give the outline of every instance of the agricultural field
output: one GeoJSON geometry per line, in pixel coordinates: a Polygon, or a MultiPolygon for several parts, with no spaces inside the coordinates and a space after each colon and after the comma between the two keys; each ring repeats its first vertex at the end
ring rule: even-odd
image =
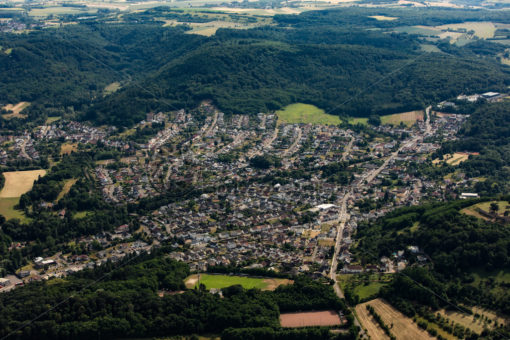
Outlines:
{"type": "MultiPolygon", "coordinates": [[[[263,290],[274,290],[280,285],[292,284],[293,280],[270,278],[257,278],[241,276],[220,275],[204,274],[200,274],[200,284],[204,284],[207,289],[220,289],[232,286],[233,285],[240,285],[247,289],[257,288],[263,290]]],[[[192,289],[198,285],[198,275],[196,274],[186,278],[185,283],[187,288],[192,289]]]]}
{"type": "Polygon", "coordinates": [[[334,311],[317,311],[313,312],[306,312],[288,313],[284,313],[280,315],[280,323],[282,327],[286,327],[290,328],[295,327],[328,326],[334,326],[341,325],[341,320],[338,313],[334,311]]]}
{"type": "Polygon", "coordinates": [[[509,202],[505,201],[491,201],[487,202],[482,202],[469,207],[465,208],[461,210],[462,213],[482,219],[489,220],[489,218],[480,214],[476,209],[480,209],[490,214],[490,207],[492,203],[497,203],[499,208],[497,212],[498,216],[504,216],[506,210],[510,210],[510,206],[509,202]]]}
{"type": "Polygon", "coordinates": [[[296,103],[287,106],[282,110],[276,111],[278,118],[278,122],[281,123],[297,124],[301,123],[310,124],[337,125],[341,123],[340,117],[333,115],[327,114],[321,109],[313,105],[300,103],[296,103]]]}
{"type": "Polygon", "coordinates": [[[395,335],[398,340],[410,339],[417,340],[431,340],[436,338],[431,336],[426,331],[419,328],[413,321],[413,320],[405,316],[382,299],[376,299],[365,303],[357,305],[355,309],[362,326],[367,330],[368,334],[372,340],[388,339],[389,338],[380,327],[377,322],[369,313],[366,308],[366,304],[370,304],[381,317],[384,323],[390,327],[391,334],[395,335]]]}
{"type": "MultiPolygon", "coordinates": [[[[494,328],[494,322],[489,323],[486,319],[479,318],[475,318],[475,316],[464,313],[457,311],[447,311],[443,309],[439,311],[442,316],[471,330],[478,334],[481,334],[485,328],[491,329],[494,328]]],[[[496,320],[500,323],[504,323],[506,321],[504,319],[500,318],[493,314],[486,311],[485,312],[479,309],[476,310],[481,313],[473,312],[488,317],[492,320],[496,320]],[[494,319],[487,315],[487,313],[491,314],[494,318],[494,319]]]]}
{"type": "Polygon", "coordinates": [[[405,124],[407,126],[411,126],[418,121],[423,121],[424,117],[424,113],[422,110],[414,111],[381,116],[381,124],[398,125],[401,123],[405,124]]]}
{"type": "Polygon", "coordinates": [[[3,107],[2,109],[7,111],[11,111],[13,113],[8,113],[1,116],[5,119],[18,118],[26,118],[26,115],[20,113],[24,110],[24,109],[30,105],[30,103],[28,102],[20,102],[16,104],[9,104],[3,107]]]}
{"type": "Polygon", "coordinates": [[[476,153],[474,153],[455,152],[457,153],[451,154],[447,154],[443,156],[443,160],[440,159],[436,159],[431,162],[434,164],[438,164],[442,162],[442,161],[446,161],[447,164],[452,165],[457,165],[467,160],[469,160],[468,159],[470,155],[474,155],[476,153]]]}
{"type": "Polygon", "coordinates": [[[98,9],[94,9],[86,7],[66,7],[54,6],[56,7],[34,8],[30,9],[28,15],[32,17],[47,17],[51,15],[61,15],[87,13],[96,13],[98,9]]]}
{"type": "Polygon", "coordinates": [[[398,19],[398,17],[392,17],[381,15],[375,15],[373,16],[369,16],[369,17],[377,20],[378,21],[393,21],[398,19]]]}
{"type": "Polygon", "coordinates": [[[496,30],[496,26],[491,22],[465,22],[467,23],[454,24],[450,24],[438,26],[434,28],[444,31],[450,30],[451,31],[474,31],[475,36],[482,39],[493,38],[496,30]]]}
{"type": "Polygon", "coordinates": [[[3,188],[0,192],[0,198],[19,198],[23,194],[31,190],[33,185],[34,181],[46,174],[46,170],[32,170],[28,171],[24,171],[4,172],[3,174],[5,178],[5,184],[3,188]]]}
{"type": "Polygon", "coordinates": [[[61,145],[60,155],[67,155],[78,150],[78,145],[75,143],[65,143],[61,145]]]}

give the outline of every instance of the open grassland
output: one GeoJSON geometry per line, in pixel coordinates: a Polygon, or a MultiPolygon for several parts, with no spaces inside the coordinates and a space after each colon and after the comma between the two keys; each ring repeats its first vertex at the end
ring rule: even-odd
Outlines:
{"type": "Polygon", "coordinates": [[[5,184],[3,188],[0,193],[0,198],[12,198],[14,197],[19,198],[23,194],[31,190],[33,185],[34,181],[46,174],[46,170],[33,170],[29,171],[24,171],[4,172],[3,174],[5,178],[5,184]]]}
{"type": "Polygon", "coordinates": [[[70,179],[66,180],[62,189],[58,196],[57,195],[56,202],[57,202],[62,198],[69,192],[71,188],[77,181],[77,179],[70,179]]]}
{"type": "Polygon", "coordinates": [[[371,305],[374,309],[376,313],[380,315],[384,323],[389,327],[393,324],[391,328],[391,332],[398,340],[402,339],[425,340],[431,340],[436,338],[429,335],[426,331],[419,328],[413,321],[413,320],[405,316],[382,299],[376,299],[365,303],[357,305],[355,309],[358,316],[364,328],[366,328],[372,340],[377,339],[389,339],[387,337],[374,319],[365,308],[367,304],[371,305]]]}
{"type": "Polygon", "coordinates": [[[424,117],[424,112],[420,110],[418,111],[413,111],[382,116],[381,117],[381,124],[398,125],[401,123],[405,124],[407,126],[411,126],[418,121],[423,121],[424,117]]]}
{"type": "Polygon", "coordinates": [[[487,202],[482,202],[468,207],[461,210],[462,213],[482,219],[489,220],[489,218],[480,214],[477,209],[480,209],[488,213],[490,212],[490,207],[492,203],[497,203],[499,208],[497,212],[499,216],[504,216],[505,210],[510,210],[510,206],[509,202],[505,201],[489,201],[487,202]]]}
{"type": "MultiPolygon", "coordinates": [[[[489,323],[488,321],[481,318],[475,318],[474,315],[471,315],[457,311],[447,311],[443,309],[439,311],[442,316],[448,318],[448,319],[465,327],[478,334],[481,334],[484,329],[492,329],[494,325],[494,322],[489,323]]],[[[485,313],[481,313],[488,317],[491,318],[485,313]]],[[[500,318],[501,322],[504,322],[504,320],[500,318]]]]}
{"type": "Polygon", "coordinates": [[[28,102],[20,102],[16,104],[9,104],[3,107],[3,109],[7,111],[11,111],[11,113],[5,114],[1,116],[5,119],[18,118],[26,118],[26,115],[20,113],[24,110],[24,109],[30,105],[30,103],[28,102]]]}
{"type": "Polygon", "coordinates": [[[86,7],[66,7],[56,6],[54,7],[36,8],[32,8],[28,14],[29,16],[34,17],[46,17],[52,15],[61,15],[87,13],[96,13],[98,9],[94,9],[86,7]]]}
{"type": "Polygon", "coordinates": [[[60,155],[67,155],[78,150],[78,145],[75,143],[65,143],[61,145],[60,155]]]}
{"type": "Polygon", "coordinates": [[[386,275],[378,274],[365,275],[351,274],[341,274],[337,276],[340,287],[344,290],[350,285],[355,286],[353,290],[354,294],[358,295],[360,299],[363,299],[371,297],[378,293],[381,288],[390,283],[392,279],[392,275],[384,274],[386,275]]]}
{"type": "Polygon", "coordinates": [[[278,118],[278,123],[285,123],[296,124],[300,123],[311,124],[336,125],[341,123],[340,117],[333,115],[327,114],[321,109],[309,104],[296,103],[287,106],[282,110],[276,111],[278,118]]]}
{"type": "Polygon", "coordinates": [[[19,197],[13,197],[9,198],[5,197],[7,198],[0,198],[0,215],[4,216],[7,220],[12,219],[18,219],[24,222],[28,221],[28,218],[24,215],[23,211],[15,209],[14,208],[19,202],[19,197]]]}
{"type": "MultiPolygon", "coordinates": [[[[241,276],[220,275],[200,274],[200,284],[204,284],[208,290],[213,288],[220,289],[232,286],[233,285],[240,285],[247,289],[257,288],[263,290],[274,290],[280,285],[293,284],[292,280],[285,279],[265,278],[257,278],[241,276]]],[[[187,288],[191,289],[197,286],[199,279],[198,275],[192,275],[185,279],[185,283],[187,288]]]]}
{"type": "Polygon", "coordinates": [[[368,118],[349,118],[348,121],[349,124],[355,125],[359,124],[363,125],[367,125],[368,123],[368,118]]]}
{"type": "Polygon", "coordinates": [[[117,91],[121,88],[121,86],[119,82],[113,82],[105,87],[103,91],[103,95],[105,95],[105,96],[113,93],[117,91]]]}
{"type": "Polygon", "coordinates": [[[299,312],[295,313],[285,313],[280,315],[280,323],[282,327],[300,327],[323,326],[336,326],[341,324],[341,320],[337,312],[330,310],[332,311],[299,312]]]}
{"type": "Polygon", "coordinates": [[[48,125],[61,119],[61,117],[57,116],[53,116],[55,117],[48,117],[46,120],[45,124],[48,125]]]}

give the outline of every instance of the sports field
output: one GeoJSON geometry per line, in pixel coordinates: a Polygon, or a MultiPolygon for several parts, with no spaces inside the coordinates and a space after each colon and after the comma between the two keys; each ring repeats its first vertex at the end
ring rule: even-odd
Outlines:
{"type": "Polygon", "coordinates": [[[43,177],[46,173],[46,170],[33,170],[29,171],[24,171],[4,172],[3,174],[5,178],[5,184],[3,188],[0,193],[0,198],[10,198],[19,197],[23,194],[31,190],[32,187],[35,180],[37,180],[39,176],[43,177]]]}
{"type": "MultiPolygon", "coordinates": [[[[285,279],[263,278],[256,278],[241,276],[220,275],[200,274],[200,284],[204,284],[208,290],[213,288],[220,289],[232,286],[233,285],[240,285],[247,289],[257,288],[263,290],[275,290],[279,285],[286,284],[292,284],[293,281],[285,279]]],[[[198,285],[198,275],[194,274],[185,279],[185,284],[188,289],[192,289],[198,285]]]]}
{"type": "Polygon", "coordinates": [[[298,124],[300,123],[311,124],[336,125],[342,123],[339,117],[335,115],[326,114],[325,111],[313,105],[300,103],[296,103],[287,106],[282,110],[276,111],[278,118],[278,122],[281,123],[298,124]]]}

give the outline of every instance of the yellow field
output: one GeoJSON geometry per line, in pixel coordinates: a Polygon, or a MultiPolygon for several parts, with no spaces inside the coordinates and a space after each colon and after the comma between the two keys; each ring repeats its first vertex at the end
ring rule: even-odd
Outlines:
{"type": "Polygon", "coordinates": [[[389,338],[383,331],[378,324],[365,308],[367,304],[371,305],[374,309],[381,317],[384,323],[389,327],[392,334],[395,335],[398,340],[410,339],[417,340],[432,340],[436,338],[431,336],[426,331],[421,329],[409,318],[405,316],[382,299],[376,299],[365,303],[357,305],[355,309],[360,321],[365,329],[367,329],[368,334],[372,340],[385,339],[389,338]]]}
{"type": "Polygon", "coordinates": [[[0,198],[12,198],[19,197],[23,194],[31,190],[32,187],[35,180],[37,180],[39,176],[43,177],[46,173],[46,170],[33,170],[29,171],[25,171],[5,172],[3,174],[5,178],[5,184],[3,188],[0,193],[0,198]]]}
{"type": "Polygon", "coordinates": [[[61,148],[60,155],[69,154],[70,154],[73,152],[78,150],[78,145],[75,143],[65,143],[61,145],[61,148]]]}
{"type": "Polygon", "coordinates": [[[434,164],[438,164],[442,162],[444,160],[446,160],[446,163],[450,165],[457,165],[467,160],[471,154],[469,153],[465,153],[457,152],[453,154],[448,154],[444,155],[443,160],[437,159],[433,160],[432,163],[434,164]]]}
{"type": "Polygon", "coordinates": [[[447,30],[447,29],[454,30],[464,29],[468,31],[474,31],[474,35],[482,39],[493,38],[495,33],[496,29],[495,25],[491,22],[465,22],[467,23],[453,24],[449,24],[435,27],[436,29],[447,30]]]}
{"type": "Polygon", "coordinates": [[[26,118],[26,115],[20,113],[24,110],[24,109],[30,105],[30,103],[28,102],[20,102],[14,105],[13,104],[9,104],[3,107],[4,110],[8,111],[12,111],[12,113],[4,114],[3,117],[4,119],[17,118],[26,118]]]}
{"type": "Polygon", "coordinates": [[[373,16],[369,16],[369,17],[377,20],[378,21],[393,21],[398,19],[398,17],[392,17],[380,15],[377,15],[373,16]]]}
{"type": "Polygon", "coordinates": [[[424,117],[424,112],[420,110],[418,111],[414,111],[408,112],[389,115],[381,116],[381,123],[384,124],[394,125],[398,125],[402,122],[407,126],[411,126],[418,121],[423,121],[424,117]]]}
{"type": "Polygon", "coordinates": [[[68,179],[70,180],[66,180],[64,186],[62,190],[59,194],[56,199],[56,203],[57,202],[69,192],[71,188],[77,181],[77,179],[68,179]]]}

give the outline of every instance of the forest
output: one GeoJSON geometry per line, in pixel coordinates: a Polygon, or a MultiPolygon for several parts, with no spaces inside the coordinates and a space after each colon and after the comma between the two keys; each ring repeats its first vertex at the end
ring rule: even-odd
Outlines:
{"type": "MultiPolygon", "coordinates": [[[[187,264],[170,260],[164,253],[168,250],[160,249],[147,254],[128,258],[115,264],[109,262],[103,266],[77,273],[61,280],[34,283],[0,295],[0,305],[2,309],[2,317],[0,321],[0,336],[5,336],[27,321],[43,314],[40,318],[21,330],[14,332],[12,338],[63,339],[76,339],[162,336],[196,334],[219,334],[229,327],[230,340],[235,332],[231,329],[242,328],[243,335],[262,332],[282,333],[274,339],[285,339],[289,332],[295,336],[300,334],[299,330],[284,332],[279,325],[279,312],[286,310],[294,311],[327,308],[334,308],[349,313],[343,304],[336,296],[331,286],[322,284],[305,277],[297,277],[294,284],[277,288],[274,292],[243,289],[240,285],[223,289],[223,298],[216,294],[211,294],[202,287],[192,290],[185,290],[183,280],[190,274],[187,264]]],[[[308,339],[323,339],[324,331],[302,330],[308,339]]],[[[339,339],[355,339],[348,335],[339,339]]]]}
{"type": "MultiPolygon", "coordinates": [[[[509,314],[510,296],[506,288],[507,282],[490,279],[490,273],[507,271],[510,264],[510,231],[507,226],[475,218],[460,212],[463,208],[488,199],[454,201],[449,203],[431,203],[417,206],[400,208],[373,222],[360,223],[356,237],[360,241],[354,251],[358,259],[363,263],[377,263],[382,256],[390,256],[398,250],[406,250],[406,256],[410,262],[408,269],[401,275],[397,275],[384,296],[392,301],[399,309],[412,310],[409,301],[435,308],[444,307],[447,299],[470,306],[478,305],[509,314]],[[420,267],[416,256],[405,249],[410,245],[417,246],[429,260],[427,267],[420,267]],[[489,273],[489,280],[475,285],[475,274],[480,272],[489,273]],[[440,297],[431,296],[429,291],[416,284],[413,280],[439,294],[440,297]]],[[[509,201],[510,197],[505,196],[498,199],[509,201]]]]}
{"type": "MultiPolygon", "coordinates": [[[[33,103],[26,111],[29,120],[36,120],[50,112],[87,119],[99,124],[105,123],[128,127],[144,118],[148,111],[195,107],[201,100],[210,99],[224,112],[253,114],[275,110],[294,102],[311,103],[332,113],[344,116],[369,116],[420,109],[429,104],[453,97],[460,93],[469,93],[492,90],[501,91],[510,83],[510,69],[496,61],[496,54],[501,52],[501,46],[490,42],[477,42],[461,47],[439,42],[437,47],[445,53],[425,53],[420,50],[421,37],[384,31],[396,26],[395,22],[373,20],[369,15],[387,15],[401,17],[397,24],[442,24],[474,20],[482,14],[491,20],[505,23],[510,21],[499,12],[401,9],[365,9],[355,8],[307,12],[300,15],[275,16],[275,25],[245,30],[221,29],[211,38],[186,33],[186,26],[162,27],[162,23],[154,19],[155,15],[184,21],[189,19],[161,8],[146,13],[132,14],[127,22],[117,24],[90,21],[53,30],[37,31],[22,35],[0,34],[0,45],[13,50],[10,54],[0,54],[0,95],[6,103],[28,101],[33,103]],[[115,93],[105,94],[103,89],[112,82],[119,82],[122,88],[115,93]]],[[[14,120],[2,124],[16,125],[14,120]]]]}

